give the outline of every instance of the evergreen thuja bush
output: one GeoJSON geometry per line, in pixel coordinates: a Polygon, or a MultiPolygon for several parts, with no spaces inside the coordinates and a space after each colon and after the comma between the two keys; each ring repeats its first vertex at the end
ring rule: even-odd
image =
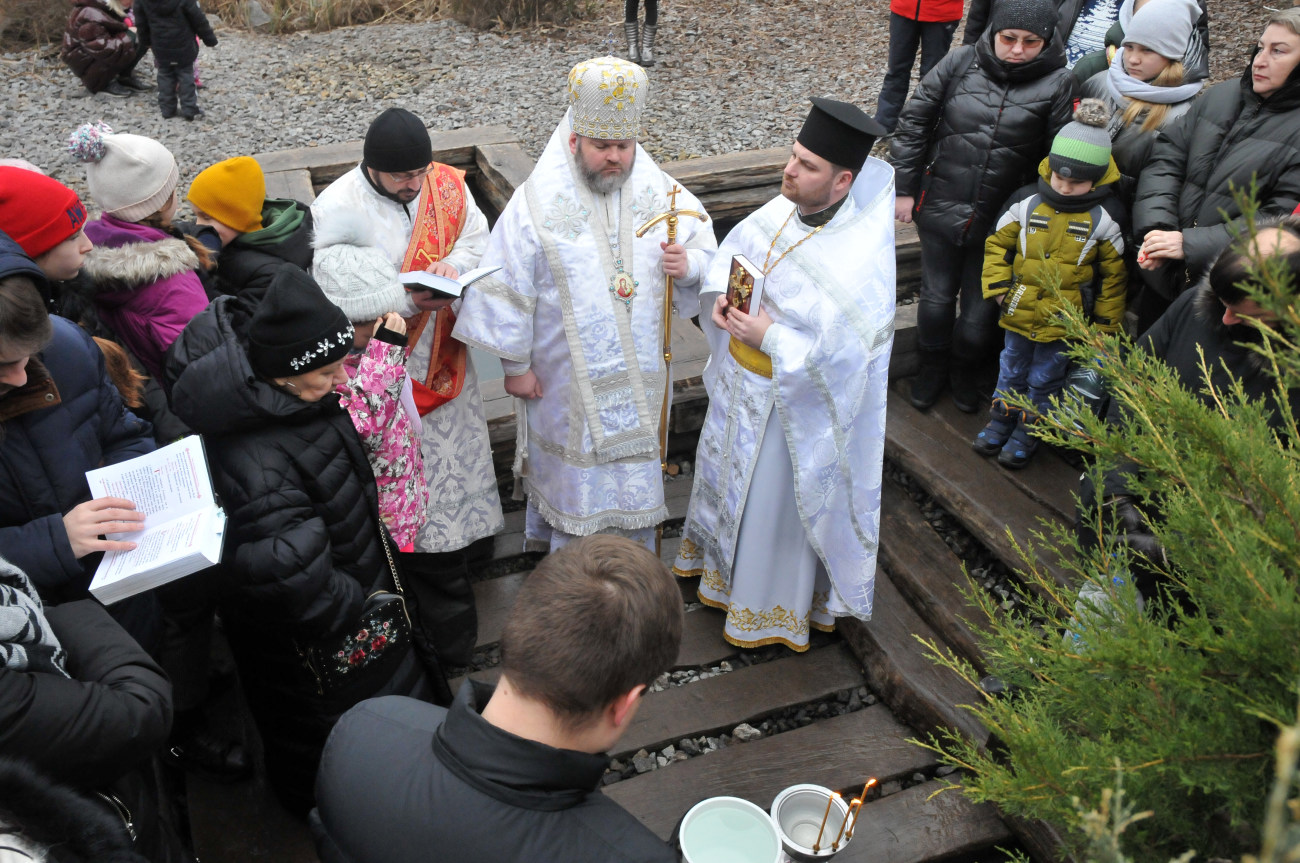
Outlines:
{"type": "MultiPolygon", "coordinates": [[[[1010,686],[1010,695],[989,698],[972,709],[995,736],[988,748],[956,735],[930,741],[945,762],[964,769],[958,788],[977,801],[992,801],[1008,814],[1050,821],[1068,834],[1074,851],[1086,859],[1089,845],[1072,801],[1097,801],[1114,783],[1118,763],[1126,795],[1152,814],[1127,826],[1126,844],[1134,861],[1167,861],[1191,848],[1206,857],[1237,857],[1255,847],[1273,775],[1278,730],[1294,722],[1300,673],[1300,475],[1290,391],[1300,385],[1296,276],[1272,259],[1255,263],[1249,293],[1278,317],[1255,348],[1277,380],[1272,397],[1285,417],[1280,434],[1269,427],[1269,404],[1248,401],[1238,385],[1212,389],[1205,364],[1197,393],[1183,388],[1170,368],[1121,337],[1102,336],[1074,314],[1068,323],[1079,362],[1102,357],[1102,375],[1128,422],[1115,426],[1062,404],[1037,425],[1040,438],[1088,455],[1094,477],[1124,461],[1139,467],[1129,486],[1138,503],[1157,513],[1150,527],[1165,553],[1139,559],[1123,540],[1107,506],[1093,499],[1080,508],[1101,539],[1084,549],[1067,526],[1048,526],[1021,545],[1026,618],[1001,615],[986,592],[970,592],[992,622],[980,635],[991,671],[1010,686]],[[1146,598],[1145,611],[1138,609],[1131,575],[1133,566],[1154,567],[1174,590],[1146,598]],[[1105,592],[1099,601],[1080,604],[1076,589],[1062,589],[1041,563],[1059,560],[1079,585],[1089,581],[1105,592]]],[[[978,675],[968,664],[931,645],[933,657],[974,683],[978,675]]]]}

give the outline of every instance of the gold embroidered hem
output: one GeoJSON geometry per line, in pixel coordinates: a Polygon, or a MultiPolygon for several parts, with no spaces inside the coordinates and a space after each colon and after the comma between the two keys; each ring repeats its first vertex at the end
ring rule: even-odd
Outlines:
{"type": "Polygon", "coordinates": [[[797,652],[808,650],[810,630],[834,631],[834,618],[827,609],[828,592],[815,591],[807,608],[790,608],[781,603],[768,605],[758,601],[755,608],[733,599],[733,587],[726,585],[720,573],[715,569],[704,568],[698,571],[702,577],[697,593],[702,603],[727,612],[723,636],[730,643],[743,648],[753,648],[779,643],[797,652]]]}

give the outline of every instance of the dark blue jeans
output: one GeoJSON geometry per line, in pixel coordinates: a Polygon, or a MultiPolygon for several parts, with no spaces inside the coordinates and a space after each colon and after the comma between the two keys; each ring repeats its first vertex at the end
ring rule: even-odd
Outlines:
{"type": "Polygon", "coordinates": [[[941,236],[918,226],[917,231],[920,240],[922,279],[919,295],[917,326],[919,347],[924,351],[949,353],[961,359],[978,360],[992,354],[997,342],[998,307],[995,301],[983,299],[981,281],[984,258],[984,237],[962,246],[952,244],[941,236]],[[960,304],[960,319],[955,315],[960,304]]]}
{"type": "Polygon", "coordinates": [[[1051,397],[1061,391],[1071,360],[1066,352],[1067,344],[1064,340],[1036,342],[1010,330],[1005,330],[1004,347],[1000,356],[1000,366],[995,399],[1005,399],[1010,393],[1027,394],[1041,415],[1049,409],[1051,397]]]}
{"type": "Polygon", "coordinates": [[[921,55],[920,78],[924,77],[949,50],[953,34],[959,21],[939,22],[920,22],[891,12],[887,71],[879,97],[875,119],[892,134],[909,92],[911,75],[919,45],[921,55]]]}

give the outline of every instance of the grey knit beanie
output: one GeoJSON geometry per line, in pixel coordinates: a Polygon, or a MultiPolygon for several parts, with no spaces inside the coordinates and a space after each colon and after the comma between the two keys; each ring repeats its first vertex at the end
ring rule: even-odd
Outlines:
{"type": "Polygon", "coordinates": [[[69,152],[86,163],[87,186],[92,198],[106,213],[124,221],[137,222],[162,209],[174,193],[179,177],[176,160],[165,146],[150,138],[129,134],[116,134],[104,123],[83,125],[73,132],[68,143],[69,152]]]}
{"type": "Polygon", "coordinates": [[[1050,40],[1055,32],[1059,18],[1056,7],[1051,0],[995,0],[988,29],[991,35],[1003,30],[1014,29],[1024,30],[1039,36],[1045,40],[1050,40]]]}
{"type": "Polygon", "coordinates": [[[1084,99],[1075,113],[1073,121],[1065,126],[1054,139],[1049,154],[1049,167],[1053,172],[1066,179],[1099,181],[1105,173],[1111,158],[1111,140],[1106,126],[1110,115],[1104,103],[1097,99],[1084,99]]]}
{"type": "Polygon", "coordinates": [[[407,308],[406,292],[399,281],[397,268],[375,243],[369,224],[360,214],[345,213],[326,222],[316,224],[312,274],[329,300],[343,310],[348,319],[355,323],[368,323],[389,312],[402,312],[407,308]]]}
{"type": "Polygon", "coordinates": [[[1202,13],[1196,0],[1152,0],[1134,14],[1124,33],[1123,44],[1135,43],[1143,46],[1168,59],[1181,61],[1186,53],[1197,21],[1202,13]]]}

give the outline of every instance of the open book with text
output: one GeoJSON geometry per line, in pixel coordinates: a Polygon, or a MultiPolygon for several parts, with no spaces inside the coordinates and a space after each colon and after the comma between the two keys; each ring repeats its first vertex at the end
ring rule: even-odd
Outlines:
{"type": "Polygon", "coordinates": [[[147,454],[121,463],[90,471],[86,474],[93,498],[118,497],[130,500],[147,516],[142,532],[111,534],[109,538],[136,542],[136,549],[105,552],[90,586],[91,593],[107,605],[212,566],[220,560],[226,517],[216,502],[201,437],[193,435],[147,454]]]}
{"type": "Polygon", "coordinates": [[[477,281],[500,270],[501,266],[489,266],[470,270],[454,279],[424,271],[413,271],[401,273],[398,280],[408,291],[421,290],[428,290],[441,297],[448,298],[459,298],[467,287],[477,281]]]}

